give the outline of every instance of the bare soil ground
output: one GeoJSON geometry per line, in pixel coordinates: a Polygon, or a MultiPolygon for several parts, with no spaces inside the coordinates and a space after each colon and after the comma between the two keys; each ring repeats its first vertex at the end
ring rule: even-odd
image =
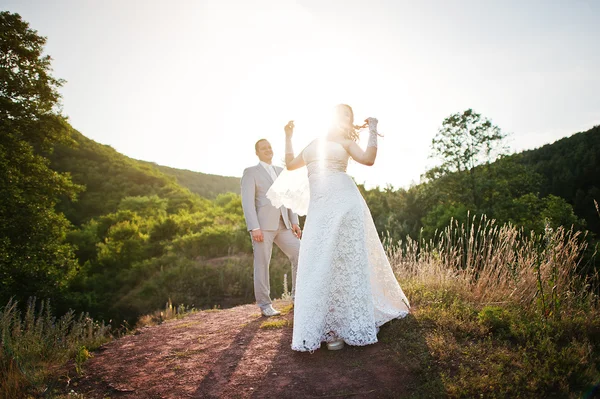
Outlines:
{"type": "MultiPolygon", "coordinates": [[[[177,320],[172,320],[157,326],[148,327],[102,346],[84,365],[85,374],[69,386],[86,398],[336,398],[393,398],[413,396],[415,368],[398,360],[398,354],[386,340],[366,347],[352,347],[347,345],[341,351],[328,351],[325,345],[313,353],[299,353],[291,350],[293,310],[279,316],[270,318],[262,317],[255,305],[245,305],[229,309],[198,312],[177,320]],[[266,328],[264,322],[281,321],[276,328],[266,328]]],[[[275,308],[291,308],[290,302],[276,301],[275,308]]],[[[405,319],[394,323],[411,323],[405,319]]],[[[379,337],[386,332],[384,325],[379,337]]]]}

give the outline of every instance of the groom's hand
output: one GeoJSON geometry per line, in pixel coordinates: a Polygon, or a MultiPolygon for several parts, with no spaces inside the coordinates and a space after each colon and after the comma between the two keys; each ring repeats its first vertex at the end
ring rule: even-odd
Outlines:
{"type": "Polygon", "coordinates": [[[292,231],[296,236],[299,240],[300,239],[302,235],[302,231],[298,225],[297,224],[293,224],[292,227],[292,231]]]}
{"type": "Polygon", "coordinates": [[[261,229],[251,230],[251,234],[253,241],[259,242],[263,242],[264,241],[264,237],[263,233],[261,229]]]}

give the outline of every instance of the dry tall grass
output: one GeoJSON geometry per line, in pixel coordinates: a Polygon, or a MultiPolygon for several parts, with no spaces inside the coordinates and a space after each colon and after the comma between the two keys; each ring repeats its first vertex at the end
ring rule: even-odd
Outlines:
{"type": "Polygon", "coordinates": [[[412,317],[401,323],[392,323],[382,336],[399,356],[399,362],[405,364],[408,356],[424,377],[416,385],[424,397],[579,397],[586,392],[596,392],[599,373],[600,345],[600,308],[598,298],[598,275],[585,276],[581,263],[587,246],[585,236],[572,230],[547,228],[542,234],[529,233],[509,224],[500,226],[482,216],[465,224],[453,223],[429,241],[405,240],[388,246],[388,254],[395,272],[413,307],[412,317]]]}
{"type": "Polygon", "coordinates": [[[512,304],[531,310],[541,310],[546,317],[558,317],[569,311],[598,310],[598,298],[590,284],[599,279],[582,276],[578,271],[579,263],[587,244],[580,232],[559,228],[555,231],[548,227],[543,234],[528,233],[512,225],[499,226],[492,220],[482,217],[472,219],[469,225],[453,223],[428,242],[418,242],[409,238],[388,246],[388,254],[396,275],[405,285],[418,284],[433,288],[449,288],[459,291],[462,297],[483,305],[490,304],[512,304]]]}
{"type": "Polygon", "coordinates": [[[47,395],[58,368],[70,359],[74,359],[80,371],[82,361],[76,358],[83,353],[96,348],[110,339],[110,327],[95,321],[83,312],[77,317],[74,312],[70,311],[58,319],[53,315],[48,301],[43,301],[38,305],[35,298],[31,298],[23,314],[18,308],[17,302],[9,301],[0,311],[0,397],[5,398],[31,397],[27,395],[47,395]]]}

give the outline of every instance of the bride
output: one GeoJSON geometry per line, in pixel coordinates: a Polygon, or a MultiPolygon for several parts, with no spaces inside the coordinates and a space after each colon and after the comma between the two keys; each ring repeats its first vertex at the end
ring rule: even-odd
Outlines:
{"type": "Polygon", "coordinates": [[[285,205],[307,215],[300,249],[294,310],[292,349],[298,351],[315,351],[325,341],[330,350],[342,349],[344,343],[361,346],[376,343],[379,326],[393,319],[406,316],[409,312],[409,303],[394,275],[378,235],[370,212],[354,181],[346,172],[349,158],[368,166],[373,165],[377,152],[377,118],[368,118],[362,127],[355,126],[353,112],[350,106],[342,104],[336,106],[334,124],[325,138],[314,140],[295,158],[292,146],[293,120],[285,126],[286,140],[285,160],[288,172],[306,166],[308,173],[308,189],[291,189],[280,179],[274,183],[267,195],[275,206],[285,205]],[[368,126],[370,134],[367,149],[363,151],[356,142],[358,135],[357,129],[368,126]],[[309,202],[297,197],[310,192],[309,202]],[[307,202],[309,207],[306,213],[301,209],[307,202]]]}

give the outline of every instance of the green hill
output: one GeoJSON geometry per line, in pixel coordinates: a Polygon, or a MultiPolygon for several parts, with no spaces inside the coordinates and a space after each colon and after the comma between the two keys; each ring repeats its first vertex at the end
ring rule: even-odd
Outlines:
{"type": "Polygon", "coordinates": [[[111,318],[133,320],[142,313],[151,311],[169,299],[182,303],[209,306],[223,301],[226,295],[234,302],[247,301],[251,295],[246,287],[251,279],[246,257],[243,262],[216,268],[203,263],[206,259],[250,252],[250,242],[246,232],[239,195],[231,192],[239,186],[239,179],[178,170],[132,159],[118,152],[109,146],[99,144],[70,128],[71,144],[56,144],[50,157],[52,169],[70,175],[73,182],[85,188],[74,202],[64,197],[57,206],[75,226],[67,235],[67,242],[73,246],[80,269],[71,277],[66,300],[71,307],[88,311],[107,320],[111,318]],[[180,179],[195,188],[193,192],[181,183],[180,179]],[[236,278],[226,277],[237,273],[236,278]],[[213,198],[203,198],[199,193],[213,198]]]}
{"type": "Polygon", "coordinates": [[[176,213],[179,209],[193,211],[205,207],[207,201],[201,197],[214,198],[219,194],[234,191],[239,187],[239,179],[179,170],[133,159],[121,154],[109,146],[100,144],[71,129],[70,135],[75,145],[57,144],[50,156],[52,168],[57,171],[69,173],[75,183],[85,186],[85,191],[79,194],[77,202],[63,201],[59,204],[59,210],[63,212],[72,223],[79,225],[94,218],[116,211],[120,202],[127,197],[155,195],[168,201],[167,213],[176,213]]]}
{"type": "Polygon", "coordinates": [[[192,192],[197,194],[205,198],[214,199],[220,194],[231,192],[236,193],[240,193],[240,178],[236,177],[223,176],[191,171],[190,170],[178,169],[149,162],[139,161],[140,163],[151,165],[164,174],[170,176],[175,177],[176,181],[182,186],[187,188],[192,192]]]}
{"type": "Polygon", "coordinates": [[[600,201],[600,126],[596,126],[589,130],[572,135],[537,149],[523,152],[516,157],[521,163],[530,167],[544,177],[540,190],[542,196],[550,194],[564,198],[572,205],[576,214],[586,220],[588,229],[600,235],[600,219],[596,212],[593,201],[600,201]]]}

